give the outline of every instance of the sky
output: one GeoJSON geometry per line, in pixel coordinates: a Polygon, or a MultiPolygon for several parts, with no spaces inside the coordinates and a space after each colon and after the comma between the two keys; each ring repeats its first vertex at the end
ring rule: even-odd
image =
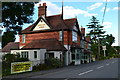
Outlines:
{"type": "MultiPolygon", "coordinates": [[[[89,20],[93,17],[92,16],[98,17],[97,18],[99,21],[101,25],[103,17],[103,16],[105,5],[105,1],[100,1],[102,2],[95,0],[98,2],[96,2],[93,0],[92,1],[90,0],[89,2],[84,0],[85,1],[80,0],[82,1],[77,0],[79,1],[74,0],[74,3],[73,1],[69,1],[69,2],[64,0],[64,8],[63,6],[64,12],[63,11],[64,15],[64,19],[75,18],[77,18],[80,28],[81,26],[85,28],[86,28],[86,33],[87,33],[91,30],[87,29],[87,26],[86,25],[91,21],[89,20]]],[[[112,34],[115,38],[115,44],[114,42],[113,46],[118,46],[118,2],[117,2],[114,0],[108,0],[106,11],[103,24],[102,24],[104,27],[104,31],[106,31],[105,35],[106,34],[112,34]]],[[[62,3],[61,0],[55,1],[48,0],[40,2],[36,4],[35,3],[34,11],[33,20],[36,21],[38,17],[38,5],[41,3],[46,2],[47,6],[47,16],[61,14],[61,12],[62,6],[61,8],[62,3]]],[[[28,27],[28,26],[32,24],[32,23],[30,24],[25,24],[23,28],[24,29],[28,27]]],[[[18,40],[20,39],[16,36],[17,37],[16,42],[20,41],[18,40]]]]}

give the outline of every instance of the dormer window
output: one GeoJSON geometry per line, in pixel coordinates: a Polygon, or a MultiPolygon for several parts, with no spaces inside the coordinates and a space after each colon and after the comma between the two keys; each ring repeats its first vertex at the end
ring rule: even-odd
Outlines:
{"type": "Polygon", "coordinates": [[[22,35],[22,43],[25,43],[25,36],[27,35],[23,34],[22,35]]]}

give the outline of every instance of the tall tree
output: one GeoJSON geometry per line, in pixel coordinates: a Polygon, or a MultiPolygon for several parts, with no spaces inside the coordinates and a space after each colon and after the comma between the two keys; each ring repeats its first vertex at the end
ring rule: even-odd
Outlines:
{"type": "Polygon", "coordinates": [[[98,38],[102,37],[105,32],[104,30],[103,32],[103,27],[105,26],[102,26],[98,23],[100,23],[98,19],[97,21],[97,18],[95,16],[91,16],[93,17],[89,20],[92,22],[88,23],[87,27],[88,25],[88,29],[90,29],[89,33],[87,35],[91,36],[91,39],[93,43],[97,43],[98,42],[98,38]]]}
{"type": "Polygon", "coordinates": [[[91,20],[90,18],[90,22],[87,26],[89,27],[87,28],[91,30],[90,31],[87,35],[89,35],[91,37],[92,45],[94,47],[91,47],[93,51],[92,50],[93,53],[96,57],[96,59],[99,59],[100,51],[100,39],[99,41],[100,37],[103,37],[103,35],[105,32],[104,30],[103,32],[103,27],[105,26],[102,26],[98,23],[100,23],[98,19],[97,21],[97,18],[94,16],[92,16],[91,20]],[[97,46],[97,50],[96,48],[97,46]],[[96,50],[98,51],[95,51],[96,50]]]}
{"type": "Polygon", "coordinates": [[[13,43],[15,40],[15,36],[11,36],[11,40],[7,41],[6,42],[6,37],[8,40],[7,36],[9,35],[11,35],[11,33],[15,35],[19,33],[22,29],[23,24],[26,23],[32,23],[33,21],[32,16],[34,12],[33,13],[34,9],[34,3],[32,2],[3,2],[2,5],[2,22],[4,27],[5,25],[6,31],[6,32],[3,36],[2,41],[4,41],[2,45],[3,48],[7,43],[12,41],[13,43]],[[10,31],[10,34],[9,33],[10,31]]]}

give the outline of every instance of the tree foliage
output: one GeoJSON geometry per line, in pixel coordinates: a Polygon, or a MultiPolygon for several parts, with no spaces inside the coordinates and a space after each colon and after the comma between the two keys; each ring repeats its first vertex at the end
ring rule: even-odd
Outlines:
{"type": "Polygon", "coordinates": [[[90,35],[91,36],[92,46],[91,44],[91,49],[93,53],[93,54],[95,57],[95,58],[99,60],[100,59],[105,59],[104,54],[102,47],[102,46],[106,46],[107,48],[106,53],[107,57],[111,57],[114,56],[114,55],[116,52],[114,48],[113,49],[112,45],[115,41],[115,37],[111,34],[104,35],[105,32],[107,32],[103,30],[104,26],[102,26],[99,24],[99,20],[97,20],[97,18],[93,16],[92,15],[92,19],[91,19],[89,24],[87,25],[88,27],[89,30],[90,28],[90,32],[86,35],[90,35]]]}
{"type": "Polygon", "coordinates": [[[100,39],[99,41],[100,37],[103,37],[103,35],[105,32],[104,30],[103,32],[103,27],[105,26],[102,26],[98,23],[100,23],[98,19],[97,21],[97,18],[94,16],[92,16],[91,20],[90,18],[90,23],[86,26],[88,26],[88,29],[90,29],[89,33],[86,35],[89,35],[91,37],[92,45],[91,49],[93,53],[94,54],[96,59],[99,59],[100,53],[100,39]]]}
{"type": "Polygon", "coordinates": [[[106,36],[105,34],[103,38],[100,38],[101,44],[102,45],[112,46],[112,45],[115,41],[115,37],[111,34],[107,34],[106,36]]]}
{"type": "Polygon", "coordinates": [[[3,2],[2,5],[2,20],[3,24],[6,28],[7,31],[11,31],[12,30],[17,32],[21,31],[22,28],[21,28],[24,23],[29,23],[33,22],[32,18],[34,7],[34,3],[32,2],[3,2]]]}
{"type": "Polygon", "coordinates": [[[98,19],[97,21],[97,18],[94,16],[91,17],[93,18],[89,20],[91,21],[87,26],[89,27],[87,28],[91,30],[88,32],[90,33],[86,34],[90,36],[93,43],[96,43],[97,42],[99,37],[102,37],[105,32],[104,30],[103,32],[103,27],[105,26],[102,26],[98,23],[100,23],[98,19]]]}
{"type": "Polygon", "coordinates": [[[2,5],[2,22],[4,27],[5,25],[6,30],[2,37],[2,42],[3,40],[2,45],[3,48],[7,43],[11,42],[14,42],[15,40],[15,35],[19,33],[22,29],[23,25],[26,23],[32,23],[33,21],[32,17],[34,13],[33,10],[34,12],[34,2],[3,2],[2,5]]]}
{"type": "Polygon", "coordinates": [[[2,36],[2,46],[3,48],[6,44],[7,46],[7,43],[12,42],[16,41],[14,40],[16,39],[13,31],[7,31],[9,32],[4,32],[4,34],[2,36]]]}

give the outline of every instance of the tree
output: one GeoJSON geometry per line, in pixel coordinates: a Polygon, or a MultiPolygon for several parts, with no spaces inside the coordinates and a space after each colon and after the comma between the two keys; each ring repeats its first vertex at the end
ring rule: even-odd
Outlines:
{"type": "Polygon", "coordinates": [[[114,46],[114,50],[115,49],[117,54],[120,54],[120,46],[114,46]]]}
{"type": "Polygon", "coordinates": [[[4,47],[7,43],[12,41],[13,43],[15,40],[14,41],[15,37],[16,36],[10,36],[11,37],[7,38],[8,36],[9,35],[11,35],[12,32],[12,35],[16,35],[17,34],[22,30],[22,25],[23,27],[24,23],[32,23],[33,21],[32,17],[34,12],[33,13],[34,9],[34,3],[32,2],[3,2],[2,5],[2,22],[4,27],[5,25],[6,31],[3,36],[2,41],[4,41],[2,45],[4,45],[1,47],[4,47]],[[9,39],[9,38],[13,40],[8,40],[10,41],[6,40],[9,39]]]}
{"type": "Polygon", "coordinates": [[[22,31],[20,30],[23,28],[21,28],[24,23],[29,23],[33,22],[32,17],[34,9],[34,3],[32,2],[3,2],[2,5],[2,18],[3,26],[5,26],[7,31],[11,31],[12,30],[16,32],[22,31]]]}
{"type": "Polygon", "coordinates": [[[94,16],[93,15],[91,20],[90,18],[91,22],[87,25],[88,27],[89,30],[90,28],[90,32],[86,35],[89,35],[91,38],[92,44],[92,48],[91,46],[93,54],[96,56],[96,59],[99,59],[100,53],[100,39],[99,41],[100,37],[103,37],[103,35],[105,32],[104,30],[103,32],[103,27],[105,26],[101,26],[99,23],[99,19],[98,21],[97,18],[94,16]],[[97,50],[96,48],[97,46],[97,50]],[[95,51],[96,50],[98,51],[95,51]]]}
{"type": "Polygon", "coordinates": [[[101,43],[102,45],[113,46],[111,45],[115,42],[115,38],[111,33],[110,35],[108,34],[106,35],[102,38],[100,38],[101,43]]]}
{"type": "Polygon", "coordinates": [[[89,30],[90,28],[90,32],[86,35],[89,35],[90,36],[93,43],[97,43],[98,42],[98,38],[103,37],[103,35],[105,32],[104,30],[103,32],[103,27],[105,26],[100,26],[99,22],[100,24],[99,20],[96,20],[98,19],[94,16],[93,15],[91,20],[90,18],[91,22],[87,25],[88,27],[89,30]]]}
{"type": "Polygon", "coordinates": [[[6,33],[5,31],[2,37],[2,46],[3,48],[6,44],[7,46],[7,43],[12,42],[16,41],[14,40],[16,39],[13,31],[7,31],[6,33]]]}
{"type": "Polygon", "coordinates": [[[9,64],[12,62],[14,62],[16,58],[15,55],[16,54],[12,54],[8,53],[9,54],[5,54],[2,59],[4,61],[9,64]]]}

